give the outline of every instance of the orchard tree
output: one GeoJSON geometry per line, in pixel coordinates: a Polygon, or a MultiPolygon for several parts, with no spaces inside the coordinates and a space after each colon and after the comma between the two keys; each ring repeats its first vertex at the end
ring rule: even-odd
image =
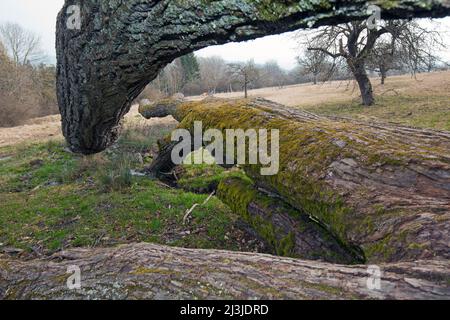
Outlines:
{"type": "Polygon", "coordinates": [[[313,51],[306,51],[302,56],[297,57],[297,61],[300,67],[301,73],[304,75],[311,75],[313,84],[316,85],[321,78],[326,79],[326,75],[329,75],[331,71],[330,68],[331,64],[329,62],[329,57],[324,52],[317,50],[313,51]]]}
{"type": "Polygon", "coordinates": [[[403,59],[405,53],[400,46],[397,46],[395,42],[391,40],[392,41],[379,41],[373,50],[371,54],[368,59],[367,64],[368,69],[374,72],[378,73],[381,79],[381,84],[384,85],[389,71],[396,70],[403,70],[406,66],[403,59]]]}
{"type": "Polygon", "coordinates": [[[229,72],[231,79],[241,84],[244,91],[245,98],[248,98],[248,90],[249,86],[256,82],[259,77],[259,71],[253,60],[250,60],[245,63],[235,63],[229,64],[229,72]]]}
{"type": "Polygon", "coordinates": [[[378,43],[382,39],[387,39],[388,43],[405,53],[404,58],[409,69],[414,72],[419,71],[425,60],[423,59],[430,50],[426,48],[434,49],[436,44],[440,43],[438,35],[435,31],[430,31],[422,27],[416,21],[396,20],[384,22],[379,26],[370,28],[365,21],[356,21],[344,24],[334,26],[324,27],[313,33],[312,37],[306,41],[308,51],[323,53],[335,60],[344,60],[352,74],[358,84],[361,94],[363,104],[367,106],[373,105],[374,101],[373,88],[367,73],[369,60],[373,55],[378,43]]]}

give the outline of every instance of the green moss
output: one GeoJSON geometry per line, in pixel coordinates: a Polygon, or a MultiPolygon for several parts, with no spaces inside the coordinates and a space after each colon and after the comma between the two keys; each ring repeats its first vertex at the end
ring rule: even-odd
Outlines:
{"type": "Polygon", "coordinates": [[[245,217],[248,217],[248,205],[255,199],[256,195],[256,190],[254,189],[252,181],[249,179],[243,179],[229,178],[221,181],[218,187],[217,193],[218,197],[224,201],[233,211],[240,214],[245,217]]]}
{"type": "Polygon", "coordinates": [[[389,260],[391,256],[395,253],[395,247],[392,243],[392,236],[389,235],[382,240],[368,245],[364,245],[364,251],[368,260],[387,261],[389,260]]]}
{"type": "MultiPolygon", "coordinates": [[[[177,111],[183,117],[180,127],[192,130],[194,121],[202,119],[204,129],[217,128],[223,131],[229,128],[254,129],[280,129],[280,172],[273,176],[260,176],[261,165],[244,165],[243,168],[248,176],[257,178],[259,184],[271,186],[288,201],[290,205],[314,217],[326,226],[347,247],[354,248],[348,241],[349,237],[365,235],[374,232],[376,223],[383,220],[384,211],[373,209],[377,214],[372,217],[360,215],[348,204],[343,196],[334,192],[324,181],[323,177],[328,174],[330,166],[344,157],[353,161],[363,163],[367,167],[387,166],[403,167],[411,150],[403,150],[400,145],[397,154],[388,154],[383,147],[386,143],[381,137],[376,144],[372,136],[370,145],[360,143],[348,138],[358,133],[358,125],[345,122],[332,122],[325,119],[306,122],[300,122],[274,117],[267,117],[265,108],[255,108],[248,105],[249,100],[242,99],[230,101],[192,102],[181,105],[177,111]],[[345,142],[345,147],[340,147],[333,142],[337,139],[345,142]]],[[[248,203],[254,198],[255,194],[236,184],[226,192],[235,193],[227,196],[233,201],[227,201],[233,210],[245,216],[248,203]]],[[[275,240],[272,235],[278,232],[269,225],[261,225],[259,230],[270,243],[279,243],[279,239],[275,240]]],[[[376,244],[372,251],[380,251],[384,245],[380,243],[377,249],[376,244]]],[[[363,198],[365,190],[357,190],[363,198]]],[[[388,252],[382,257],[390,257],[388,252]]],[[[364,140],[364,136],[357,139],[364,140]]]]}
{"type": "Polygon", "coordinates": [[[291,231],[289,234],[281,239],[277,248],[277,251],[278,255],[285,256],[291,256],[295,253],[293,253],[295,246],[295,234],[291,231]]]}
{"type": "MultiPolygon", "coordinates": [[[[323,240],[326,241],[335,242],[336,240],[330,233],[318,225],[312,222],[302,213],[287,205],[278,199],[267,196],[260,192],[258,192],[252,182],[238,177],[224,179],[219,186],[218,197],[234,211],[240,214],[243,218],[266,242],[273,249],[273,253],[282,256],[309,259],[327,259],[330,261],[337,261],[341,263],[360,263],[365,260],[359,257],[359,252],[353,252],[353,248],[348,248],[348,252],[352,255],[352,258],[333,252],[319,248],[315,251],[311,250],[306,250],[299,252],[296,248],[296,234],[313,230],[320,233],[323,240]],[[273,215],[286,214],[297,220],[296,229],[287,231],[275,226],[272,222],[273,215]],[[250,204],[258,208],[270,209],[264,212],[264,216],[250,213],[248,209],[250,204]]],[[[341,243],[337,243],[337,245],[346,246],[341,243]]]]}
{"type": "Polygon", "coordinates": [[[337,297],[346,295],[342,288],[332,286],[324,284],[318,283],[314,283],[303,281],[302,280],[301,285],[307,288],[314,289],[328,294],[337,296],[337,297]]]}
{"type": "Polygon", "coordinates": [[[425,244],[415,243],[411,243],[408,245],[408,249],[415,250],[425,250],[423,249],[427,248],[427,245],[425,244]]]}
{"type": "Polygon", "coordinates": [[[131,272],[131,273],[135,275],[157,274],[168,275],[174,274],[174,272],[170,270],[165,269],[155,268],[140,267],[131,272]]]}
{"type": "Polygon", "coordinates": [[[210,193],[218,188],[219,183],[223,180],[229,177],[240,177],[245,179],[245,174],[241,171],[237,169],[227,170],[220,166],[216,165],[201,164],[201,165],[190,165],[182,165],[182,172],[178,174],[177,185],[187,191],[199,193],[210,193]]]}
{"type": "Polygon", "coordinates": [[[383,9],[387,9],[388,10],[393,9],[399,7],[399,1],[395,0],[378,0],[374,3],[379,6],[383,9]]]}

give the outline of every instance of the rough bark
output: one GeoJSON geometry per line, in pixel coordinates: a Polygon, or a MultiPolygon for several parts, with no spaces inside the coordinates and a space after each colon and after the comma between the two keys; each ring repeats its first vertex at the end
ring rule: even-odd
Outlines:
{"type": "Polygon", "coordinates": [[[366,283],[376,284],[366,266],[343,266],[314,261],[304,261],[259,254],[253,254],[222,251],[173,248],[149,244],[131,244],[115,248],[83,249],[75,249],[61,253],[49,260],[20,261],[0,257],[0,299],[230,299],[431,299],[450,299],[450,290],[448,283],[450,272],[450,265],[448,261],[422,261],[381,265],[380,289],[370,290],[366,283]],[[81,289],[69,290],[67,286],[67,280],[72,273],[67,273],[70,266],[79,266],[81,273],[81,289]]]}
{"type": "Polygon", "coordinates": [[[373,105],[375,101],[373,93],[373,88],[364,66],[364,64],[359,64],[361,65],[354,66],[351,68],[352,72],[360,90],[361,95],[362,99],[363,105],[367,106],[371,106],[373,105]]]}
{"type": "MultiPolygon", "coordinates": [[[[63,133],[73,151],[87,154],[101,151],[115,141],[120,131],[120,120],[129,110],[132,102],[149,82],[155,78],[161,69],[176,58],[201,48],[233,41],[241,41],[302,28],[339,23],[367,17],[367,7],[372,2],[363,0],[347,1],[330,0],[324,1],[281,1],[227,0],[215,1],[193,0],[188,1],[172,0],[129,0],[125,1],[97,0],[82,1],[66,0],[57,20],[57,88],[58,102],[62,118],[63,133]],[[67,21],[74,14],[67,9],[72,5],[81,5],[81,29],[67,29],[67,21]]],[[[450,15],[450,4],[448,0],[404,0],[400,1],[375,2],[382,7],[384,18],[439,17],[450,15]]]]}
{"type": "MultiPolygon", "coordinates": [[[[450,258],[450,132],[419,129],[388,124],[362,122],[350,119],[323,117],[299,110],[290,108],[261,99],[245,100],[224,100],[217,99],[204,102],[169,103],[170,113],[180,122],[180,127],[192,130],[194,121],[202,121],[204,131],[209,128],[232,129],[280,129],[280,171],[274,176],[260,176],[261,165],[244,165],[243,169],[258,187],[276,194],[293,207],[313,217],[326,227],[339,239],[348,246],[361,248],[368,262],[380,262],[409,261],[417,259],[450,258]]],[[[158,116],[166,102],[148,106],[144,112],[147,117],[158,116]],[[158,112],[152,113],[154,107],[158,112]]],[[[155,163],[164,163],[166,171],[171,167],[169,147],[164,153],[163,161],[157,159],[155,163]]]]}

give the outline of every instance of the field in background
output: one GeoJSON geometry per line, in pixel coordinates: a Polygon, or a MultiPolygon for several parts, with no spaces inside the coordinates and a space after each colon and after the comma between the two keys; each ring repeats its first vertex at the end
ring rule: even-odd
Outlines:
{"type": "MultiPolygon", "coordinates": [[[[450,130],[450,71],[425,74],[419,74],[414,78],[409,75],[389,77],[385,85],[381,86],[377,78],[372,79],[376,95],[377,103],[374,107],[362,107],[359,102],[359,93],[353,82],[343,81],[315,85],[309,84],[295,85],[282,88],[266,88],[249,91],[250,97],[262,97],[285,105],[302,108],[309,111],[322,114],[348,116],[370,120],[372,118],[380,120],[396,122],[409,125],[439,129],[450,130]]],[[[47,117],[28,120],[26,125],[12,128],[0,128],[0,147],[24,142],[43,141],[62,137],[60,126],[60,116],[49,116],[47,117]]],[[[242,92],[217,94],[216,97],[229,98],[242,97],[242,92]]],[[[139,119],[136,105],[131,110],[127,115],[127,119],[139,119]]],[[[155,124],[170,121],[170,117],[165,119],[151,119],[155,124]]],[[[199,100],[204,98],[196,95],[196,97],[189,97],[190,100],[199,100]]]]}
{"type": "MultiPolygon", "coordinates": [[[[20,126],[4,128],[0,127],[0,147],[1,147],[23,143],[28,143],[45,141],[50,140],[61,140],[63,137],[61,131],[61,119],[60,115],[53,115],[44,117],[27,120],[25,124],[20,126]]],[[[138,112],[138,106],[134,105],[126,116],[126,121],[144,121],[138,112]]],[[[158,125],[159,124],[170,124],[171,119],[152,119],[147,121],[147,123],[158,125]]]]}

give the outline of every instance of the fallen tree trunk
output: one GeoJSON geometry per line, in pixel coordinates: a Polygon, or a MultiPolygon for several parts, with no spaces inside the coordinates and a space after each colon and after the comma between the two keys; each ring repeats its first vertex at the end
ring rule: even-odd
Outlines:
{"type": "MultiPolygon", "coordinates": [[[[354,0],[350,1],[329,0],[319,1],[283,1],[225,0],[215,1],[193,0],[188,1],[168,0],[138,0],[116,1],[105,0],[83,1],[66,0],[58,16],[56,38],[57,64],[57,93],[64,135],[73,151],[88,154],[102,151],[116,140],[120,130],[120,121],[129,110],[132,102],[150,81],[154,79],[165,66],[176,58],[205,47],[235,41],[241,41],[303,28],[347,22],[369,17],[368,7],[373,1],[354,0]]],[[[441,17],[450,15],[450,2],[446,0],[402,0],[398,1],[375,1],[381,8],[383,18],[441,17]]]]}
{"type": "Polygon", "coordinates": [[[87,249],[75,249],[60,253],[51,260],[21,261],[0,257],[0,299],[230,299],[432,299],[450,299],[450,289],[448,285],[450,274],[450,261],[421,261],[381,265],[379,277],[376,273],[368,272],[367,266],[346,266],[329,264],[315,261],[303,261],[266,255],[210,250],[183,249],[147,244],[132,244],[113,248],[87,249]],[[81,289],[68,290],[67,281],[72,274],[67,271],[71,266],[77,266],[81,272],[81,289]]]}
{"type": "Polygon", "coordinates": [[[258,190],[247,180],[236,177],[230,177],[222,180],[218,187],[217,196],[235,212],[240,214],[243,218],[271,247],[274,254],[281,256],[312,260],[320,260],[328,262],[343,264],[351,264],[364,263],[364,257],[359,251],[344,245],[326,229],[313,220],[306,214],[295,209],[276,198],[270,196],[258,190]]]}
{"type": "MultiPolygon", "coordinates": [[[[419,259],[450,258],[450,133],[446,132],[375,123],[366,123],[355,120],[323,117],[287,107],[261,99],[245,100],[216,100],[180,103],[168,100],[141,108],[140,112],[148,118],[171,114],[180,122],[180,127],[193,131],[194,121],[202,121],[204,131],[210,128],[227,129],[280,129],[280,170],[275,176],[264,176],[260,174],[261,165],[243,165],[246,174],[252,178],[257,187],[277,194],[287,203],[321,222],[332,234],[349,247],[361,247],[368,262],[384,262],[407,261],[419,259]]],[[[168,143],[150,168],[157,171],[162,167],[168,171],[172,165],[170,155],[174,143],[168,143]]]]}

